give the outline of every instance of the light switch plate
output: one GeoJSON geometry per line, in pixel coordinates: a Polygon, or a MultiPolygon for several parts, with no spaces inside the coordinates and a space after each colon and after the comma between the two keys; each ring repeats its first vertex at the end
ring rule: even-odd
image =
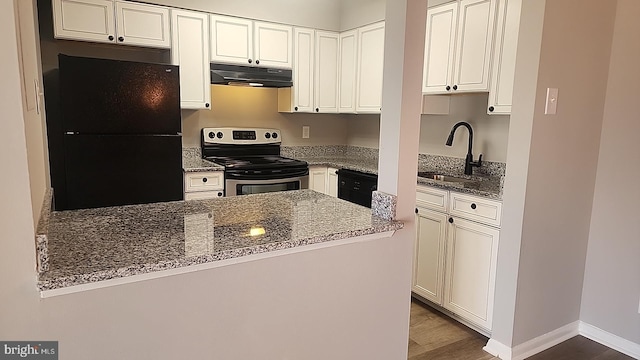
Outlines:
{"type": "Polygon", "coordinates": [[[551,115],[556,114],[557,109],[558,95],[558,89],[556,88],[547,88],[546,102],[545,109],[545,114],[547,115],[551,115]]]}
{"type": "Polygon", "coordinates": [[[310,128],[309,126],[303,126],[302,129],[302,138],[306,139],[309,138],[309,134],[310,128]]]}

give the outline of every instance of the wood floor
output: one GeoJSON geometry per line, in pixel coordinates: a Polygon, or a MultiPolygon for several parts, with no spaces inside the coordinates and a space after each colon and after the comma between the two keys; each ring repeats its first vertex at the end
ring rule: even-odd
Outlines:
{"type": "MultiPolygon", "coordinates": [[[[482,350],[488,339],[454,320],[413,299],[411,308],[410,329],[408,349],[408,360],[445,360],[499,360],[482,350]]],[[[529,360],[631,360],[634,359],[583,337],[577,336],[545,351],[529,358],[529,360]]]]}

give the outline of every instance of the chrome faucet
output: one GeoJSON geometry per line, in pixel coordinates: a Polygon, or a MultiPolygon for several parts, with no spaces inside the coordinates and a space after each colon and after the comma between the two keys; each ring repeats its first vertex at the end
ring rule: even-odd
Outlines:
{"type": "Polygon", "coordinates": [[[458,127],[463,126],[467,128],[469,133],[468,151],[466,156],[464,174],[468,175],[472,175],[472,171],[473,167],[480,167],[482,164],[482,154],[480,154],[477,162],[473,160],[472,150],[473,140],[473,132],[472,128],[470,124],[466,122],[459,122],[454,125],[451,131],[446,142],[446,146],[452,146],[454,135],[458,127]]]}

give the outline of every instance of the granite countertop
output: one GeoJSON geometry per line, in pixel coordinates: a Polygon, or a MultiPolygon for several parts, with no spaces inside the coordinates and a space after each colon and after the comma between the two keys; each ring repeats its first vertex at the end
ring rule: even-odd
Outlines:
{"type": "Polygon", "coordinates": [[[468,176],[461,174],[449,174],[434,170],[423,170],[445,175],[474,180],[470,182],[455,182],[436,180],[429,178],[417,176],[418,185],[425,185],[440,188],[446,190],[450,190],[488,198],[498,200],[502,200],[502,194],[501,179],[498,177],[480,176],[478,175],[468,176]]]}
{"type": "Polygon", "coordinates": [[[189,157],[183,156],[183,168],[184,172],[197,172],[220,171],[224,171],[224,166],[219,165],[204,159],[196,157],[189,157]]]}
{"type": "Polygon", "coordinates": [[[359,236],[397,230],[404,226],[401,222],[384,220],[372,215],[371,210],[345,201],[309,190],[300,190],[204,200],[172,202],[56,212],[51,213],[48,220],[48,270],[39,274],[38,285],[39,290],[48,290],[211,262],[359,236]]]}
{"type": "Polygon", "coordinates": [[[326,166],[351,170],[363,172],[378,175],[378,159],[358,158],[351,157],[349,158],[337,156],[338,157],[296,157],[296,159],[306,161],[309,166],[326,166]]]}
{"type": "MultiPolygon", "coordinates": [[[[430,167],[428,168],[420,167],[418,171],[430,171],[442,174],[475,180],[471,182],[446,182],[417,176],[417,183],[421,185],[426,185],[488,198],[502,200],[502,193],[501,178],[498,176],[490,176],[478,175],[468,176],[449,170],[443,170],[436,167],[430,167]]],[[[315,157],[301,157],[297,156],[296,159],[306,161],[311,166],[327,166],[363,172],[378,175],[378,163],[377,159],[335,156],[315,157]]]]}

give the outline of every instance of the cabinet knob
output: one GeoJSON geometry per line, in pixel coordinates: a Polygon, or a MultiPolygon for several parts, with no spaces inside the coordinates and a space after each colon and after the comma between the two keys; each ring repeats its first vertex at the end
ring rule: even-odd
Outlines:
{"type": "Polygon", "coordinates": [[[418,208],[415,208],[415,212],[417,215],[419,211],[418,208]]]}
{"type": "Polygon", "coordinates": [[[338,170],[335,170],[335,174],[337,175],[338,174],[338,170]]]}
{"type": "Polygon", "coordinates": [[[458,88],[457,84],[456,86],[455,84],[453,87],[453,90],[457,90],[458,88]]]}
{"type": "Polygon", "coordinates": [[[206,183],[208,180],[206,177],[202,179],[202,182],[206,183]]]}
{"type": "Polygon", "coordinates": [[[319,108],[316,108],[315,111],[318,112],[319,112],[319,108]]]}
{"type": "Polygon", "coordinates": [[[297,106],[293,109],[296,111],[298,111],[298,107],[297,106]]]}
{"type": "Polygon", "coordinates": [[[453,223],[454,221],[454,220],[451,216],[448,220],[449,223],[453,223]]]}
{"type": "Polygon", "coordinates": [[[114,40],[114,36],[110,35],[108,36],[108,40],[113,41],[114,40]]]}
{"type": "Polygon", "coordinates": [[[210,107],[210,104],[209,103],[205,103],[205,107],[208,108],[210,107]]]}
{"type": "Polygon", "coordinates": [[[120,36],[119,38],[118,36],[118,41],[121,42],[125,41],[124,40],[124,37],[120,36]]]}
{"type": "Polygon", "coordinates": [[[260,61],[258,60],[256,60],[256,64],[260,64],[260,61]]]}
{"type": "Polygon", "coordinates": [[[450,91],[451,89],[451,87],[447,85],[445,89],[447,90],[445,91],[450,91]]]}
{"type": "Polygon", "coordinates": [[[248,59],[248,63],[251,64],[252,63],[252,59],[248,59]]]}
{"type": "Polygon", "coordinates": [[[218,197],[222,197],[223,195],[223,193],[222,192],[218,192],[218,197]]]}
{"type": "Polygon", "coordinates": [[[478,206],[474,203],[473,203],[470,205],[472,210],[473,208],[475,210],[477,207],[478,206]]]}
{"type": "Polygon", "coordinates": [[[489,112],[493,112],[495,110],[494,106],[491,106],[488,108],[489,112]]]}

